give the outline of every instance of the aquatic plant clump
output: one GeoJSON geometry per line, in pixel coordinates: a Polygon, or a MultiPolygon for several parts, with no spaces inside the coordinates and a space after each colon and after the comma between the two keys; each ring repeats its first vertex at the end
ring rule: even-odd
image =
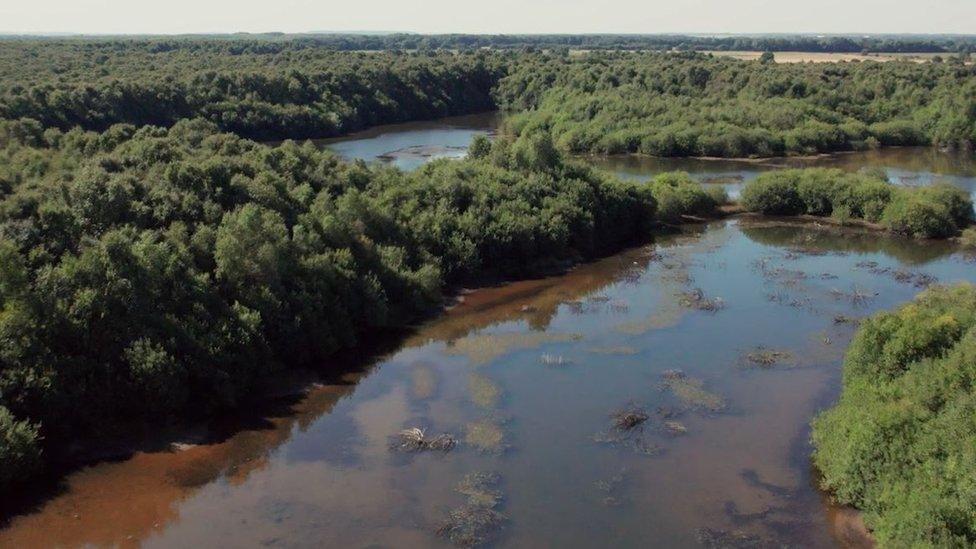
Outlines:
{"type": "Polygon", "coordinates": [[[727,402],[721,397],[704,389],[704,382],[699,379],[687,376],[682,370],[667,370],[662,375],[663,380],[660,385],[662,389],[670,391],[683,404],[688,407],[702,411],[713,412],[719,412],[727,409],[727,402]]]}
{"type": "Polygon", "coordinates": [[[619,431],[628,431],[636,428],[642,425],[649,419],[649,415],[642,408],[636,407],[633,407],[615,412],[611,416],[613,428],[619,431]]]}
{"type": "Polygon", "coordinates": [[[624,448],[646,456],[653,456],[659,454],[661,450],[657,445],[646,441],[643,435],[643,426],[650,417],[644,409],[635,405],[630,405],[625,408],[614,412],[610,415],[611,425],[606,431],[599,433],[592,438],[595,442],[613,447],[624,448]]]}
{"type": "Polygon", "coordinates": [[[709,312],[715,312],[724,308],[726,303],[720,298],[711,298],[707,297],[702,289],[695,288],[686,292],[679,293],[679,303],[684,307],[697,310],[709,312]]]}
{"type": "Polygon", "coordinates": [[[428,437],[422,429],[415,427],[401,431],[391,438],[390,445],[390,450],[411,453],[409,452],[433,451],[448,452],[455,448],[457,444],[457,439],[452,435],[445,433],[432,437],[428,437]]]}
{"type": "Polygon", "coordinates": [[[548,353],[544,353],[544,354],[540,356],[540,363],[550,366],[563,366],[568,365],[572,363],[572,361],[561,355],[557,355],[548,353]]]}
{"type": "Polygon", "coordinates": [[[745,354],[742,358],[742,362],[748,365],[764,368],[770,368],[778,364],[792,360],[793,356],[791,352],[771,349],[762,346],[758,346],[753,350],[745,354]]]}
{"type": "Polygon", "coordinates": [[[501,421],[498,421],[491,418],[485,418],[477,421],[470,422],[466,425],[465,444],[470,447],[478,449],[481,453],[497,455],[504,453],[508,448],[506,441],[506,434],[501,421]]]}
{"type": "Polygon", "coordinates": [[[467,475],[456,487],[456,491],[467,497],[466,503],[450,511],[448,517],[436,531],[438,535],[449,539],[458,546],[469,547],[477,546],[491,541],[507,520],[506,516],[496,510],[504,495],[496,488],[501,479],[496,473],[484,472],[477,472],[467,475]]]}

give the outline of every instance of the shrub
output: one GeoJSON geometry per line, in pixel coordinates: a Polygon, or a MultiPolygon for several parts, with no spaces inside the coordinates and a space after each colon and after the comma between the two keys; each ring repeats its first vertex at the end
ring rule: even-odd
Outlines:
{"type": "Polygon", "coordinates": [[[904,190],[897,193],[885,209],[882,218],[883,224],[894,233],[920,238],[944,238],[955,234],[959,231],[948,207],[923,193],[904,190]]]}
{"type": "Polygon", "coordinates": [[[742,192],[741,199],[743,206],[749,211],[770,215],[798,215],[804,213],[806,208],[797,188],[796,172],[792,171],[764,173],[745,186],[742,192]]]}
{"type": "Polygon", "coordinates": [[[814,447],[813,461],[821,473],[821,484],[840,503],[853,505],[865,511],[865,519],[881,546],[968,547],[976,543],[976,492],[973,488],[976,472],[976,285],[964,284],[953,287],[933,287],[896,311],[880,313],[863,321],[848,350],[844,365],[842,394],[838,404],[814,418],[812,436],[814,447]]]}
{"type": "Polygon", "coordinates": [[[701,216],[712,215],[718,203],[715,196],[706,191],[701,184],[693,180],[686,172],[667,172],[654,177],[649,184],[653,196],[657,204],[657,215],[659,220],[666,222],[678,222],[683,215],[701,216]]]}
{"type": "Polygon", "coordinates": [[[749,211],[773,215],[797,215],[803,213],[820,216],[831,216],[843,222],[852,219],[861,219],[874,223],[882,222],[892,232],[920,238],[944,238],[956,234],[960,227],[968,226],[974,220],[973,203],[967,193],[946,183],[926,187],[899,188],[886,181],[885,174],[879,171],[866,171],[850,174],[837,170],[817,169],[782,170],[763,174],[747,184],[742,193],[742,204],[749,211]]]}
{"type": "Polygon", "coordinates": [[[0,489],[7,487],[33,474],[40,466],[40,451],[38,431],[37,426],[25,421],[18,421],[6,407],[0,406],[0,489]]]}
{"type": "Polygon", "coordinates": [[[964,230],[961,235],[960,240],[961,243],[964,247],[972,249],[976,249],[976,228],[971,227],[964,230]]]}

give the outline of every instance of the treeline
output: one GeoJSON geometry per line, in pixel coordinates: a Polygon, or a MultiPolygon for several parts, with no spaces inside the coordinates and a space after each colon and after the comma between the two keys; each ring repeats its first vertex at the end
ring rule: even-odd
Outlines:
{"type": "Polygon", "coordinates": [[[221,48],[229,54],[252,53],[278,53],[290,49],[311,49],[320,48],[344,51],[418,50],[444,49],[457,50],[483,49],[520,49],[524,48],[602,50],[673,50],[764,51],[785,51],[839,53],[883,52],[888,53],[959,53],[976,51],[976,37],[967,35],[780,35],[748,35],[714,36],[670,34],[446,34],[429,35],[404,33],[378,34],[315,33],[300,34],[268,33],[264,34],[190,35],[170,37],[104,38],[80,37],[70,38],[20,38],[24,41],[71,42],[93,44],[134,44],[155,53],[183,49],[200,49],[205,43],[207,48],[221,48]]]}
{"type": "Polygon", "coordinates": [[[579,56],[539,56],[522,58],[495,89],[496,102],[503,108],[519,113],[507,120],[508,130],[517,133],[542,129],[551,131],[560,149],[581,153],[640,153],[658,156],[761,157],[854,150],[895,145],[934,145],[946,147],[971,147],[976,141],[976,67],[959,62],[819,63],[782,64],[739,61],[696,54],[666,54],[613,52],[579,56]]]}
{"type": "Polygon", "coordinates": [[[169,129],[116,125],[103,132],[44,130],[32,123],[0,122],[0,486],[25,478],[42,463],[41,456],[55,456],[70,442],[108,436],[116,427],[210,412],[237,404],[261,378],[284,368],[310,363],[354,345],[365,335],[404,326],[439,307],[443,287],[541,273],[615,250],[645,235],[654,219],[655,201],[648,186],[625,183],[581,165],[565,163],[546,134],[527,135],[514,141],[477,139],[468,160],[434,162],[413,173],[341,161],[308,143],[269,147],[220,131],[211,121],[180,121],[169,129]]]}
{"type": "Polygon", "coordinates": [[[30,118],[46,126],[67,130],[74,127],[102,131],[117,123],[169,126],[184,118],[205,118],[222,130],[258,140],[330,137],[376,125],[485,111],[495,108],[490,91],[507,69],[502,55],[480,52],[461,54],[447,52],[412,55],[396,53],[354,53],[295,47],[263,49],[236,42],[190,41],[172,50],[150,41],[80,42],[21,41],[0,41],[0,119],[30,118]]]}
{"type": "Polygon", "coordinates": [[[592,52],[581,56],[558,52],[342,52],[276,41],[188,40],[168,49],[151,40],[75,41],[0,41],[0,119],[31,119],[48,128],[103,130],[117,123],[168,127],[185,118],[205,118],[222,130],[257,140],[296,139],[334,136],[376,125],[498,109],[515,113],[506,124],[510,132],[551,131],[559,148],[571,152],[621,153],[634,152],[659,156],[770,156],[841,151],[900,145],[972,146],[976,141],[976,67],[955,57],[943,62],[784,64],[742,61],[693,53],[592,52]]]}
{"type": "Polygon", "coordinates": [[[881,547],[971,547],[976,544],[976,490],[972,489],[976,475],[976,286],[964,284],[953,287],[936,287],[925,291],[908,305],[864,319],[847,352],[843,369],[843,391],[839,402],[813,421],[814,462],[822,474],[821,485],[840,502],[864,510],[865,521],[881,547]]]}
{"type": "Polygon", "coordinates": [[[880,225],[896,234],[919,238],[944,238],[957,235],[976,221],[972,201],[968,193],[948,183],[939,183],[922,187],[900,187],[889,183],[883,171],[875,172],[849,173],[833,169],[810,168],[778,171],[765,173],[746,184],[741,195],[741,203],[746,210],[767,215],[809,215],[834,218],[840,221],[861,220],[880,225]]]}

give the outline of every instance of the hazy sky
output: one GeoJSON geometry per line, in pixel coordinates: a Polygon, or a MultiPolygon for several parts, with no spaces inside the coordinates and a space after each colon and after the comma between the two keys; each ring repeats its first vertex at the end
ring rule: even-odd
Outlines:
{"type": "Polygon", "coordinates": [[[277,31],[296,32],[319,30],[374,30],[437,33],[455,32],[470,33],[656,33],[679,32],[736,33],[760,32],[903,33],[976,33],[976,0],[0,0],[0,32],[156,33],[247,32],[277,31]]]}

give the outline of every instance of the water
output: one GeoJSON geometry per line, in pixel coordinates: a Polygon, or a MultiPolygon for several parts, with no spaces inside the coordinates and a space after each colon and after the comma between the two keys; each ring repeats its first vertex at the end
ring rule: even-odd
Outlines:
{"type": "Polygon", "coordinates": [[[434,158],[461,158],[466,154],[469,143],[476,135],[493,135],[501,119],[497,112],[453,117],[432,121],[415,122],[377,127],[343,137],[316,141],[321,146],[326,147],[349,160],[363,160],[367,162],[382,162],[407,170],[411,170],[434,158]]]}
{"type": "MultiPolygon", "coordinates": [[[[808,547],[829,547],[862,543],[850,514],[825,503],[809,466],[808,420],[838,396],[841,358],[854,326],[844,320],[910,300],[927,281],[976,280],[972,260],[948,243],[918,242],[829,228],[730,219],[698,226],[555,277],[470,292],[458,305],[343,377],[316,384],[300,395],[278,399],[223,426],[222,422],[122,460],[86,467],[68,476],[61,487],[10,519],[0,534],[0,547],[142,545],[153,547],[351,546],[448,547],[451,540],[436,533],[470,497],[455,490],[466,476],[479,471],[497,473],[499,530],[484,533],[496,546],[640,546],[697,547],[703,539],[735,535],[808,547]],[[411,426],[456,436],[460,444],[450,452],[401,453],[390,449],[391,437],[411,426]],[[611,414],[626,409],[648,413],[641,430],[614,432],[611,414]],[[757,368],[747,357],[761,347],[789,354],[773,367],[757,368]]],[[[939,163],[898,164],[886,157],[886,164],[909,175],[945,171],[939,163]]]]}
{"type": "Polygon", "coordinates": [[[761,160],[725,160],[677,158],[659,158],[636,156],[584,157],[590,163],[626,179],[645,180],[655,174],[670,171],[686,171],[703,184],[717,184],[725,187],[730,197],[737,198],[744,184],[766,171],[787,168],[815,167],[836,168],[852,171],[868,168],[884,170],[893,183],[903,185],[927,185],[939,181],[951,183],[965,190],[976,199],[976,156],[970,153],[945,153],[928,147],[902,147],[860,152],[797,158],[781,158],[761,160]]]}
{"type": "MultiPolygon", "coordinates": [[[[928,147],[901,147],[870,151],[810,157],[755,160],[700,159],[690,158],[659,158],[633,155],[580,157],[583,161],[627,179],[644,181],[657,174],[670,171],[686,171],[703,184],[722,185],[733,199],[737,198],[744,184],[764,172],[777,169],[803,167],[826,167],[854,171],[864,168],[879,168],[885,171],[892,182],[903,185],[926,185],[938,181],[949,182],[969,192],[976,200],[976,156],[971,153],[945,153],[928,147]]],[[[459,158],[464,156],[467,146],[475,135],[494,135],[501,123],[503,117],[496,112],[448,118],[435,121],[383,126],[348,136],[317,142],[347,159],[386,163],[411,171],[433,158],[459,158]]]]}

